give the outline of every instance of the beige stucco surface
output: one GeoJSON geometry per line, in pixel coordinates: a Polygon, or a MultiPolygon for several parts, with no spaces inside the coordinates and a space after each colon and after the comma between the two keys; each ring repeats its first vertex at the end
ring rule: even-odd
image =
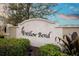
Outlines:
{"type": "Polygon", "coordinates": [[[49,22],[43,19],[42,19],[36,18],[38,19],[34,19],[27,21],[24,22],[19,24],[16,32],[16,37],[21,38],[28,38],[30,40],[31,44],[31,45],[36,46],[41,46],[45,44],[49,44],[48,43],[50,44],[52,43],[56,44],[55,39],[56,36],[61,36],[62,34],[62,28],[54,28],[58,25],[57,24],[53,22],[49,22]],[[23,36],[21,32],[22,27],[24,27],[24,31],[27,32],[33,31],[32,32],[32,33],[36,33],[37,34],[36,38],[35,36],[29,36],[25,35],[23,36]],[[50,34],[50,38],[42,37],[38,37],[38,33],[41,32],[43,34],[47,34],[48,36],[49,32],[52,32],[50,34]]]}
{"type": "Polygon", "coordinates": [[[63,27],[63,34],[66,35],[72,34],[73,32],[77,32],[79,36],[79,27],[63,27]]]}

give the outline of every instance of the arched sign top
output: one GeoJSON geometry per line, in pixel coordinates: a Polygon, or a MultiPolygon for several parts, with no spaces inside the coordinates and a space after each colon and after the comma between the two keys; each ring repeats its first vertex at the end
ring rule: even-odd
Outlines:
{"type": "Polygon", "coordinates": [[[29,19],[22,22],[17,25],[21,25],[27,22],[34,21],[42,21],[47,22],[52,24],[56,24],[56,22],[54,21],[49,20],[40,18],[31,18],[33,19],[29,19]]]}

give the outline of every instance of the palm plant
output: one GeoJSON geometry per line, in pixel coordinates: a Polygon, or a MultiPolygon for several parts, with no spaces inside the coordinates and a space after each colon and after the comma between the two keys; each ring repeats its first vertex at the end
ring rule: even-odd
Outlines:
{"type": "Polygon", "coordinates": [[[77,32],[73,32],[70,36],[66,35],[63,35],[63,39],[59,37],[56,37],[55,40],[57,40],[58,38],[59,42],[56,42],[60,45],[61,45],[62,48],[63,46],[63,52],[68,54],[69,55],[79,55],[79,38],[77,32]],[[61,44],[61,42],[62,42],[62,43],[61,44]]]}

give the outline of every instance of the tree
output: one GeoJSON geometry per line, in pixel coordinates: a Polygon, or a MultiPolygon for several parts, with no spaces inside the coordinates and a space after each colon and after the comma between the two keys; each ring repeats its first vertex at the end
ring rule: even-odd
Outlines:
{"type": "Polygon", "coordinates": [[[24,20],[26,20],[30,18],[46,18],[46,16],[52,14],[53,13],[51,9],[48,7],[53,6],[53,7],[57,5],[55,3],[53,4],[44,4],[38,3],[40,4],[34,3],[36,4],[28,3],[11,3],[13,4],[9,4],[8,7],[9,8],[8,15],[8,22],[14,25],[16,25],[24,20]]]}

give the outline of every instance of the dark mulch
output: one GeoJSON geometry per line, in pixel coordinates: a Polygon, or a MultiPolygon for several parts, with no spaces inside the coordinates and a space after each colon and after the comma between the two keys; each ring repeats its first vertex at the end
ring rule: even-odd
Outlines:
{"type": "Polygon", "coordinates": [[[28,55],[31,56],[38,56],[40,54],[38,52],[39,48],[38,47],[30,46],[28,50],[28,55]]]}

